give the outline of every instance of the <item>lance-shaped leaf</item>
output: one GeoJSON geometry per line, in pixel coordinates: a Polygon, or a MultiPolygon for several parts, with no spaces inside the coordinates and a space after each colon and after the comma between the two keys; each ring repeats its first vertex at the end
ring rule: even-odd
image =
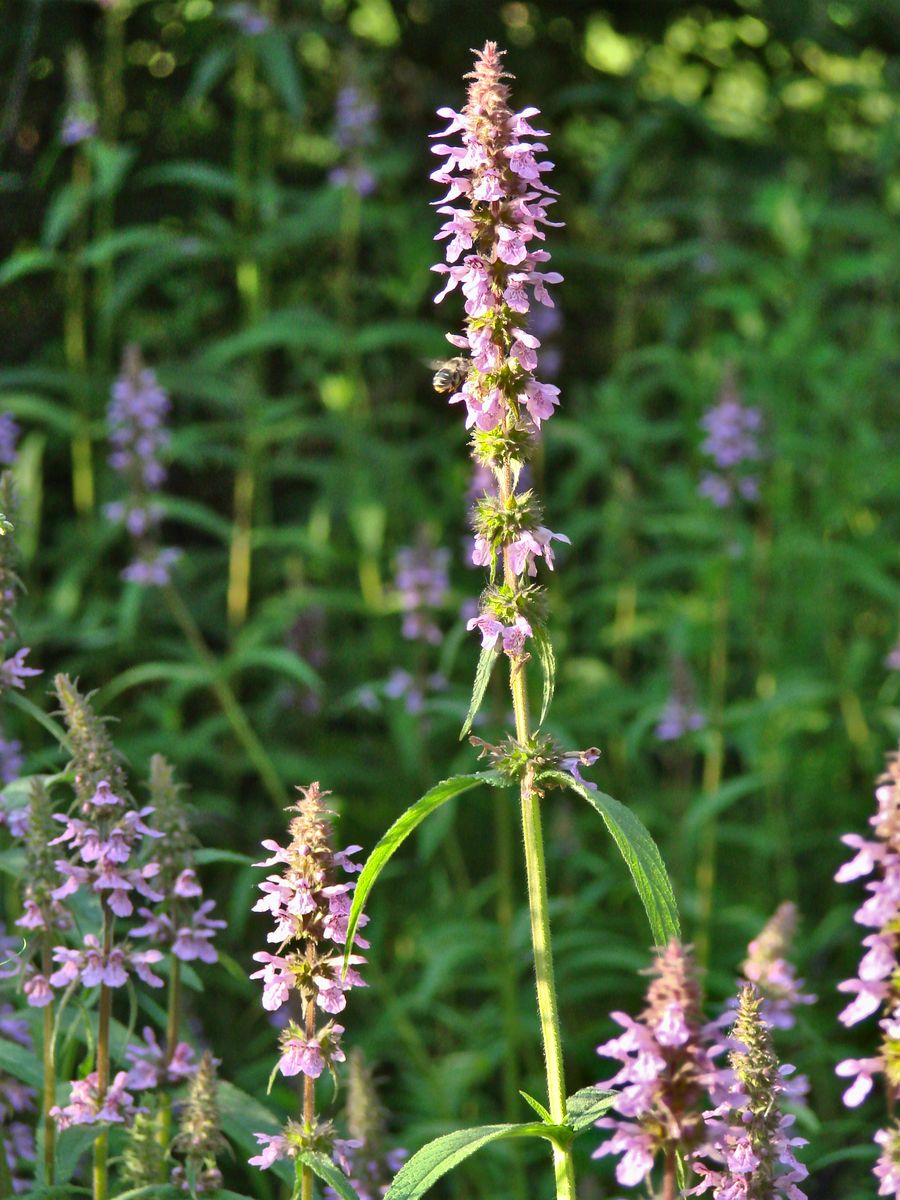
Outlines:
{"type": "Polygon", "coordinates": [[[602,792],[587,787],[565,772],[554,770],[541,773],[540,782],[552,781],[579,794],[601,815],[631,874],[647,914],[655,945],[663,947],[674,937],[680,937],[679,916],[672,886],[658,848],[644,825],[630,809],[602,792]]]}
{"type": "Polygon", "coordinates": [[[345,966],[352,949],[355,931],[366,900],[378,876],[398,848],[414,829],[432,812],[452,798],[482,784],[494,786],[507,786],[506,781],[495,772],[478,772],[470,774],[455,776],[439,783],[427,792],[400,816],[388,830],[374,848],[363,868],[355,887],[346,933],[345,966]]]}
{"type": "Polygon", "coordinates": [[[590,1127],[611,1108],[617,1096],[615,1092],[591,1086],[581,1089],[566,1100],[566,1124],[575,1134],[590,1127]]]}
{"type": "Polygon", "coordinates": [[[536,626],[533,633],[533,641],[542,668],[543,682],[542,704],[539,725],[544,723],[554,694],[555,684],[556,661],[551,641],[546,631],[536,626]]]}
{"type": "Polygon", "coordinates": [[[494,644],[481,649],[477,667],[470,705],[460,735],[460,741],[470,732],[475,717],[480,709],[493,669],[500,655],[494,644]]]}
{"type": "Polygon", "coordinates": [[[566,1145],[573,1133],[567,1127],[536,1123],[491,1125],[462,1130],[437,1138],[418,1151],[400,1169],[385,1196],[385,1200],[417,1200],[444,1175],[460,1163],[485,1146],[503,1140],[518,1138],[544,1138],[556,1144],[566,1145]]]}
{"type": "Polygon", "coordinates": [[[317,1177],[327,1184],[344,1200],[360,1200],[358,1194],[352,1186],[348,1178],[325,1154],[315,1151],[302,1151],[297,1158],[297,1177],[294,1195],[299,1197],[302,1172],[302,1165],[306,1165],[317,1177]]]}

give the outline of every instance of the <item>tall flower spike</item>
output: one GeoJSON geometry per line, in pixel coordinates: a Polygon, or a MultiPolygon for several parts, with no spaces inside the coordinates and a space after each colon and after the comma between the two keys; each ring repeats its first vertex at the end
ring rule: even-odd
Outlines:
{"type": "Polygon", "coordinates": [[[804,1139],[792,1137],[789,1132],[795,1118],[781,1112],[785,1090],[784,1077],[794,1069],[790,1066],[780,1067],[772,1046],[770,1027],[761,1015],[761,999],[751,984],[741,990],[736,1021],[731,1034],[734,1047],[729,1060],[735,1076],[724,1102],[706,1115],[712,1146],[703,1154],[717,1164],[713,1167],[695,1160],[691,1166],[702,1177],[700,1183],[686,1193],[690,1196],[712,1191],[713,1200],[807,1200],[798,1186],[809,1172],[795,1157],[795,1148],[806,1144],[804,1139]]]}
{"type": "MultiPolygon", "coordinates": [[[[835,877],[841,884],[872,875],[866,886],[869,896],[855,914],[856,922],[873,931],[862,939],[866,952],[859,965],[858,977],[839,984],[839,990],[854,996],[838,1017],[847,1027],[880,1012],[881,1043],[874,1057],[844,1060],[836,1067],[837,1075],[853,1081],[842,1096],[848,1108],[860,1105],[872,1090],[875,1074],[883,1074],[890,1111],[900,1099],[900,940],[900,751],[887,756],[886,770],[876,782],[876,813],[869,819],[876,836],[870,840],[853,833],[844,835],[841,840],[855,852],[854,857],[840,868],[835,877]]],[[[882,1149],[875,1172],[880,1184],[879,1195],[900,1195],[900,1131],[894,1125],[877,1133],[874,1140],[882,1149]]]]}
{"type": "Polygon", "coordinates": [[[620,1071],[599,1086],[621,1088],[613,1105],[618,1116],[602,1118],[596,1126],[613,1134],[594,1151],[593,1158],[621,1154],[615,1177],[623,1186],[637,1186],[648,1179],[659,1156],[669,1174],[673,1173],[676,1153],[695,1151],[706,1143],[707,1131],[702,1114],[711,1099],[715,1105],[727,1095],[728,1075],[714,1063],[718,1029],[702,1020],[695,969],[690,952],[674,940],[655,959],[645,1008],[637,1021],[618,1011],[610,1015],[625,1032],[597,1048],[600,1055],[620,1060],[620,1071]]]}
{"type": "Polygon", "coordinates": [[[123,1182],[129,1185],[129,1190],[164,1183],[166,1171],[164,1135],[160,1112],[138,1112],[135,1117],[128,1132],[122,1155],[121,1173],[123,1182]]]}
{"type": "Polygon", "coordinates": [[[527,327],[532,302],[553,306],[547,286],[562,281],[559,273],[543,270],[550,257],[542,245],[555,193],[541,178],[554,164],[541,160],[544,133],[529,124],[537,109],[512,112],[501,52],[489,41],[477,56],[463,111],[438,110],[450,123],[439,137],[458,135],[461,146],[440,142],[432,149],[445,160],[431,178],[450,188],[437,209],[446,219],[436,239],[446,240],[446,262],[432,268],[447,279],[437,301],[459,286],[463,294],[466,320],[465,335],[448,334],[451,344],[464,352],[435,376],[437,390],[451,390],[450,403],[464,403],[476,461],[490,468],[498,482],[497,496],[488,489],[476,506],[473,561],[490,569],[492,586],[502,564],[502,582],[485,594],[480,615],[470,618],[467,628],[481,632],[483,648],[500,648],[515,661],[523,661],[539,610],[538,593],[523,577],[536,576],[538,559],[553,570],[553,541],[569,541],[544,526],[535,496],[515,491],[521,468],[532,452],[534,437],[558,404],[558,389],[535,378],[540,341],[527,327]]]}
{"type": "Polygon", "coordinates": [[[94,713],[89,697],[80,693],[76,684],[67,675],[59,674],[54,678],[54,689],[59,702],[73,752],[71,767],[74,771],[74,779],[76,799],[83,804],[92,804],[101,782],[108,785],[111,792],[124,801],[132,800],[120,756],[108,734],[105,722],[94,713]]]}
{"type": "Polygon", "coordinates": [[[109,435],[111,447],[110,464],[126,481],[128,492],[126,500],[107,505],[104,511],[108,519],[126,527],[134,542],[137,552],[136,558],[123,573],[123,577],[146,586],[163,586],[169,582],[171,568],[181,552],[173,548],[159,549],[158,534],[163,512],[154,498],[167,477],[163,457],[170,440],[166,424],[170,406],[169,398],[158,382],[155,373],[145,366],[137,346],[128,346],[123,353],[121,373],[113,385],[108,413],[109,435]]]}
{"type": "MultiPolygon", "coordinates": [[[[343,947],[346,941],[352,882],[338,882],[338,874],[351,875],[359,869],[349,856],[361,848],[353,845],[338,853],[332,850],[331,812],[325,806],[319,785],[315,783],[300,789],[302,799],[288,810],[296,814],[289,824],[290,840],[286,848],[269,839],[261,844],[272,856],[257,866],[282,865],[282,874],[271,874],[259,887],[263,895],[253,910],[269,913],[276,927],[267,935],[276,952],[260,951],[252,957],[263,966],[250,976],[263,980],[262,1006],[270,1012],[278,1010],[294,991],[301,1005],[303,1024],[290,1019],[280,1035],[281,1055],[276,1069],[286,1077],[304,1075],[304,1125],[290,1124],[284,1135],[255,1134],[265,1149],[250,1162],[265,1168],[281,1157],[295,1155],[298,1148],[321,1148],[328,1138],[314,1120],[314,1080],[345,1058],[340,1042],[344,1027],[330,1019],[346,1007],[345,995],[353,986],[366,986],[354,967],[365,960],[351,953],[347,973],[342,976],[343,947]],[[319,1028],[317,1014],[321,1011],[329,1017],[319,1028]]],[[[357,936],[354,943],[364,949],[368,944],[357,936]]]]}
{"type": "Polygon", "coordinates": [[[816,1002],[816,996],[802,992],[803,981],[797,977],[795,968],[789,959],[797,924],[797,908],[792,902],[786,901],[781,904],[756,938],[749,943],[747,956],[741,967],[744,978],[755,986],[761,998],[761,1015],[772,1028],[789,1029],[796,1021],[794,1010],[798,1004],[808,1005],[816,1002]]]}
{"type": "Polygon", "coordinates": [[[176,958],[185,961],[198,960],[210,964],[217,961],[219,955],[212,943],[217,931],[227,925],[224,920],[213,918],[214,900],[203,900],[203,890],[197,877],[193,851],[196,842],[191,832],[185,807],[180,797],[183,785],[176,784],[172,768],[161,754],[151,758],[149,787],[156,830],[161,838],[154,854],[160,870],[154,882],[164,898],[157,910],[142,907],[138,910],[145,923],[133,931],[136,936],[153,937],[154,943],[169,947],[176,958]]]}
{"type": "Polygon", "coordinates": [[[226,1150],[228,1145],[221,1132],[219,1107],[217,1096],[216,1061],[209,1051],[205,1051],[190,1086],[187,1101],[181,1117],[180,1130],[172,1145],[173,1153],[183,1156],[184,1162],[172,1169],[171,1178],[172,1185],[192,1195],[216,1191],[222,1187],[222,1174],[216,1164],[217,1155],[226,1150]]]}

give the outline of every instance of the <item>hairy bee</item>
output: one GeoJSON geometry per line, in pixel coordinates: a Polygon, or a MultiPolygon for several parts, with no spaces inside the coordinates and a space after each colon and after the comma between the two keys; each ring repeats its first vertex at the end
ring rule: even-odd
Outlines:
{"type": "Polygon", "coordinates": [[[470,365],[470,358],[460,355],[445,361],[437,361],[431,364],[436,369],[432,381],[434,390],[439,393],[453,392],[458,391],[468,377],[470,365]]]}

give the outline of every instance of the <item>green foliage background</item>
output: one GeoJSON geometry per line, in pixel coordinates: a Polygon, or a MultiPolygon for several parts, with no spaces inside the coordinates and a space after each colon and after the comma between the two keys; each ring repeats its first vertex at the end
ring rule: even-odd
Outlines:
{"type": "MultiPolygon", "coordinates": [[[[5,91],[0,402],[26,429],[17,475],[23,502],[23,638],[48,675],[65,669],[93,689],[137,775],[159,749],[189,783],[203,843],[247,854],[284,824],[222,714],[209,682],[226,674],[286,787],[316,778],[334,791],[343,841],[372,846],[387,825],[435,780],[473,768],[474,752],[456,741],[478,652],[457,614],[482,583],[463,560],[468,463],[459,413],[431,391],[426,363],[460,319],[454,299],[433,312],[436,214],[427,139],[437,106],[461,104],[470,48],[492,37],[508,47],[517,104],[544,110],[565,228],[549,238],[560,271],[562,411],[549,425],[538,475],[549,524],[573,539],[552,580],[552,631],[560,670],[549,727],[565,746],[602,748],[593,779],[644,819],[671,869],[689,936],[711,946],[708,992],[714,1006],[729,994],[747,941],[783,898],[796,899],[804,916],[796,958],[819,1000],[780,1049],[811,1078],[814,1118],[802,1119],[813,1198],[872,1196],[870,1136],[883,1118],[874,1099],[852,1115],[841,1108],[833,1062],[875,1044],[872,1024],[848,1033],[836,1024],[836,982],[854,972],[860,931],[850,920],[862,890],[833,885],[844,830],[862,831],[871,809],[871,780],[900,732],[900,673],[885,666],[898,621],[897,293],[897,9],[887,0],[748,0],[734,4],[461,3],[456,0],[282,0],[265,35],[244,37],[213,0],[150,0],[107,11],[75,0],[20,0],[0,32],[5,91]],[[158,596],[121,583],[129,547],[99,512],[120,487],[105,463],[104,409],[122,345],[136,340],[174,399],[165,540],[186,548],[176,580],[216,659],[201,662],[158,596]],[[700,421],[731,364],[745,400],[763,410],[767,448],[761,503],[726,515],[698,496],[700,421]],[[448,636],[433,654],[403,640],[392,580],[395,551],[422,534],[453,551],[453,596],[440,620],[448,636]],[[355,81],[380,108],[367,160],[378,189],[365,200],[327,180],[341,153],[333,135],[336,93],[355,81]],[[66,50],[77,43],[85,50],[102,138],[72,150],[60,145],[66,50]],[[653,737],[675,654],[690,663],[710,725],[673,746],[653,737]],[[396,667],[448,678],[417,715],[382,691],[396,667]],[[76,513],[71,446],[91,444],[94,499],[76,513]],[[696,883],[704,845],[715,834],[718,872],[709,922],[696,883]],[[236,531],[252,545],[245,614],[233,563],[236,531]]],[[[411,1148],[462,1125],[530,1118],[516,1089],[543,1094],[514,806],[478,791],[449,805],[397,856],[372,900],[370,991],[354,994],[344,1024],[377,1066],[398,1139],[411,1148]]],[[[545,810],[570,1092],[610,1073],[593,1048],[610,1035],[609,1009],[637,1010],[649,948],[643,914],[596,814],[553,792],[545,810]]],[[[245,971],[265,932],[249,912],[259,871],[219,862],[206,869],[229,922],[230,969],[207,969],[193,1010],[228,1079],[263,1100],[275,1041],[245,971]]],[[[523,1196],[528,1147],[512,1144],[465,1165],[434,1194],[523,1196]]],[[[61,761],[46,732],[17,708],[4,717],[38,772],[61,761]]],[[[579,1163],[584,1198],[614,1194],[607,1165],[579,1163]]],[[[499,677],[478,733],[491,738],[509,718],[499,677]]],[[[273,1185],[240,1167],[233,1186],[267,1196],[273,1185]]],[[[41,681],[27,695],[49,709],[41,681]]]]}

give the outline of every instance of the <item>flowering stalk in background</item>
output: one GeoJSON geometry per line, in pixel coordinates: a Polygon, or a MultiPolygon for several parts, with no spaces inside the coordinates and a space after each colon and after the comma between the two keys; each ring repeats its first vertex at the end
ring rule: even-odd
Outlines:
{"type": "MultiPolygon", "coordinates": [[[[385,1195],[394,1175],[408,1155],[404,1149],[386,1150],[387,1131],[385,1111],[379,1100],[371,1070],[366,1063],[362,1051],[356,1046],[349,1056],[348,1090],[345,1115],[350,1138],[341,1142],[334,1152],[334,1161],[349,1177],[353,1188],[360,1200],[378,1200],[385,1195]]],[[[325,1190],[326,1200],[338,1200],[338,1194],[328,1186],[325,1190]]]]}
{"type": "Polygon", "coordinates": [[[794,1026],[796,1019],[794,1010],[798,1004],[808,1005],[816,1002],[817,996],[802,992],[803,981],[797,977],[796,970],[789,958],[797,926],[797,908],[791,901],[785,901],[778,908],[755,939],[750,942],[746,958],[741,966],[741,972],[745,979],[754,986],[760,998],[760,1014],[767,1024],[774,1028],[788,1029],[794,1026]]]}
{"type": "MultiPolygon", "coordinates": [[[[542,160],[544,133],[530,125],[537,109],[512,112],[501,53],[489,42],[476,57],[464,110],[439,109],[449,126],[437,137],[457,135],[461,145],[438,143],[433,150],[445,160],[431,177],[449,189],[437,210],[446,218],[437,239],[446,241],[446,262],[432,268],[447,279],[436,301],[460,287],[466,315],[465,335],[449,334],[447,339],[464,353],[451,372],[463,381],[449,401],[464,404],[474,460],[491,471],[497,483],[496,495],[488,491],[475,504],[473,562],[489,569],[490,583],[468,627],[481,632],[483,656],[508,656],[518,748],[528,757],[532,739],[525,668],[530,656],[527,646],[537,630],[543,645],[543,596],[535,579],[538,561],[553,569],[553,542],[569,540],[545,527],[535,493],[519,490],[520,473],[533,451],[535,435],[555,411],[559,390],[535,377],[540,341],[527,327],[532,302],[553,307],[548,286],[562,280],[560,274],[544,269],[550,256],[542,246],[555,193],[542,179],[553,164],[542,160]]],[[[546,1064],[550,1115],[558,1124],[565,1120],[565,1086],[551,947],[541,822],[532,764],[528,760],[521,775],[520,790],[538,1001],[546,1064]]],[[[557,1197],[575,1200],[574,1170],[568,1148],[553,1146],[557,1197]]]]}
{"type": "Polygon", "coordinates": [[[91,89],[87,56],[80,46],[74,45],[67,48],[65,60],[66,94],[66,107],[60,134],[62,144],[69,147],[94,139],[98,133],[98,109],[91,89]]]}
{"type": "Polygon", "coordinates": [[[618,1116],[601,1118],[596,1125],[613,1133],[593,1154],[594,1158],[621,1154],[615,1176],[621,1185],[635,1187],[648,1180],[658,1159],[663,1161],[663,1200],[675,1200],[677,1154],[696,1153],[705,1147],[709,1132],[702,1116],[710,1101],[717,1105],[725,1099],[730,1076],[713,1061],[717,1051],[722,1049],[717,1025],[703,1022],[696,971],[690,952],[674,940],[655,957],[645,1008],[637,1021],[618,1011],[610,1016],[625,1032],[596,1048],[601,1056],[618,1059],[622,1066],[613,1077],[598,1086],[620,1088],[612,1107],[618,1116]]]}
{"type": "MultiPolygon", "coordinates": [[[[302,799],[288,810],[296,814],[289,823],[290,839],[286,848],[269,839],[261,844],[272,856],[257,866],[282,866],[281,874],[271,874],[258,886],[263,894],[253,911],[269,913],[276,927],[266,936],[276,952],[260,951],[252,956],[262,966],[250,976],[263,980],[263,1008],[274,1013],[295,993],[302,1015],[300,1024],[291,1018],[280,1035],[281,1054],[276,1068],[284,1077],[304,1076],[302,1122],[289,1121],[281,1135],[255,1134],[263,1150],[249,1161],[265,1170],[280,1158],[293,1158],[307,1150],[333,1151],[334,1139],[333,1127],[316,1119],[315,1082],[324,1071],[334,1072],[335,1064],[345,1060],[340,1040],[344,1028],[331,1018],[343,1011],[349,989],[366,984],[352,966],[342,975],[342,954],[338,948],[345,946],[352,882],[338,880],[340,875],[351,875],[359,869],[350,856],[359,849],[356,845],[335,853],[330,815],[317,782],[300,789],[302,799]],[[320,1026],[319,1013],[328,1014],[320,1026]]],[[[301,1200],[311,1200],[313,1175],[304,1164],[301,1175],[301,1200]]],[[[351,953],[349,963],[358,964],[365,960],[351,953]]],[[[365,949],[368,943],[356,937],[355,944],[365,949]]]]}
{"type": "MultiPolygon", "coordinates": [[[[872,840],[850,833],[841,838],[856,854],[840,868],[835,877],[841,883],[872,876],[865,886],[869,896],[855,913],[856,922],[873,931],[862,939],[866,951],[859,965],[858,977],[839,984],[839,990],[854,996],[838,1018],[847,1027],[880,1012],[881,1042],[877,1054],[868,1058],[843,1060],[836,1068],[838,1076],[854,1080],[842,1096],[847,1107],[859,1106],[872,1090],[874,1075],[883,1074],[889,1110],[892,1114],[900,1096],[900,932],[900,751],[887,756],[886,772],[876,781],[876,812],[869,820],[876,836],[872,840]]],[[[878,1195],[900,1195],[900,1125],[895,1121],[875,1134],[875,1140],[882,1150],[874,1172],[880,1183],[878,1195]]]]}
{"type": "Polygon", "coordinates": [[[331,183],[352,188],[361,198],[372,195],[376,188],[376,178],[365,164],[365,154],[373,139],[378,110],[374,101],[367,97],[356,83],[347,83],[338,93],[335,111],[334,137],[341,152],[341,164],[331,170],[328,178],[331,183]]]}
{"type": "MultiPolygon", "coordinates": [[[[127,984],[131,973],[153,988],[165,983],[151,968],[164,957],[159,949],[135,950],[129,940],[115,941],[115,923],[134,914],[134,894],[158,903],[163,897],[150,882],[160,871],[155,861],[136,862],[143,839],[161,837],[145,823],[153,807],[136,808],[119,757],[102,722],[69,678],[58,674],[54,682],[73,752],[74,792],[80,816],[55,815],[66,827],[50,844],[66,846],[73,854],[72,860],[56,859],[55,867],[64,880],[50,895],[60,902],[80,892],[99,905],[99,934],[84,933],[79,949],[56,945],[51,956],[58,969],[46,979],[51,988],[65,989],[63,1004],[79,985],[99,988],[95,1069],[83,1079],[72,1082],[69,1103],[50,1110],[60,1130],[74,1124],[125,1123],[134,1115],[135,1106],[126,1071],[120,1071],[111,1079],[110,1044],[113,992],[127,984]]],[[[93,1200],[105,1200],[108,1193],[108,1128],[102,1128],[94,1141],[93,1200]]]]}
{"type": "Polygon", "coordinates": [[[700,423],[706,434],[701,449],[713,461],[710,469],[702,476],[698,491],[720,508],[730,507],[738,497],[751,502],[759,498],[759,481],[751,466],[761,459],[759,436],[762,426],[762,417],[759,409],[742,404],[733,371],[728,370],[725,375],[717,402],[707,411],[700,423]]]}
{"type": "Polygon", "coordinates": [[[172,565],[181,553],[176,549],[158,547],[158,532],[163,513],[154,497],[166,479],[163,456],[170,442],[166,422],[170,408],[169,398],[159,384],[153,371],[144,365],[139,349],[129,345],[123,352],[121,371],[113,386],[108,412],[109,435],[111,447],[110,464],[127,482],[128,498],[107,505],[104,511],[108,519],[125,527],[135,543],[137,556],[122,574],[125,579],[147,586],[164,586],[169,582],[172,565]]]}
{"type": "Polygon", "coordinates": [[[449,552],[445,549],[434,549],[423,537],[415,547],[402,547],[398,550],[394,584],[403,618],[402,631],[404,638],[419,643],[421,652],[415,675],[398,667],[385,685],[385,694],[393,698],[405,697],[407,709],[414,714],[422,711],[427,689],[438,690],[446,684],[442,675],[428,672],[429,649],[440,644],[443,635],[434,615],[445,606],[449,592],[449,552]]]}
{"type": "Polygon", "coordinates": [[[672,689],[661,713],[655,731],[655,735],[659,741],[676,741],[689,732],[700,730],[706,725],[706,717],[697,704],[696,686],[690,670],[684,659],[675,655],[672,664],[672,689]]]}
{"type": "Polygon", "coordinates": [[[795,1118],[780,1111],[786,1091],[783,1077],[794,1069],[789,1066],[780,1067],[772,1046],[770,1027],[760,1013],[762,1001],[751,984],[741,989],[736,1020],[731,1035],[734,1046],[729,1058],[734,1077],[725,1100],[705,1116],[712,1145],[700,1153],[717,1164],[712,1167],[693,1158],[690,1166],[703,1179],[685,1194],[699,1195],[711,1190],[713,1200],[807,1200],[798,1185],[809,1173],[795,1158],[795,1148],[806,1144],[804,1139],[789,1136],[795,1118]]]}
{"type": "Polygon", "coordinates": [[[171,1184],[192,1196],[219,1190],[223,1185],[223,1176],[216,1163],[216,1156],[227,1148],[227,1143],[221,1133],[217,1094],[216,1061],[209,1051],[205,1051],[190,1086],[187,1100],[181,1117],[180,1130],[173,1143],[172,1150],[185,1160],[172,1168],[171,1184]]]}
{"type": "MultiPolygon", "coordinates": [[[[198,880],[194,858],[195,839],[191,833],[187,813],[180,797],[183,786],[176,784],[171,766],[160,754],[151,758],[149,787],[156,830],[160,839],[154,857],[160,869],[154,883],[163,897],[156,910],[141,906],[138,913],[145,923],[132,931],[133,935],[152,938],[154,945],[166,947],[172,955],[168,998],[166,1043],[160,1066],[168,1069],[174,1060],[183,1060],[189,1047],[178,1041],[181,1004],[181,962],[201,961],[210,965],[219,959],[212,942],[217,930],[225,927],[226,921],[211,917],[215,901],[203,899],[203,890],[198,880]]],[[[156,1086],[145,1082],[141,1087],[156,1086]]]]}

